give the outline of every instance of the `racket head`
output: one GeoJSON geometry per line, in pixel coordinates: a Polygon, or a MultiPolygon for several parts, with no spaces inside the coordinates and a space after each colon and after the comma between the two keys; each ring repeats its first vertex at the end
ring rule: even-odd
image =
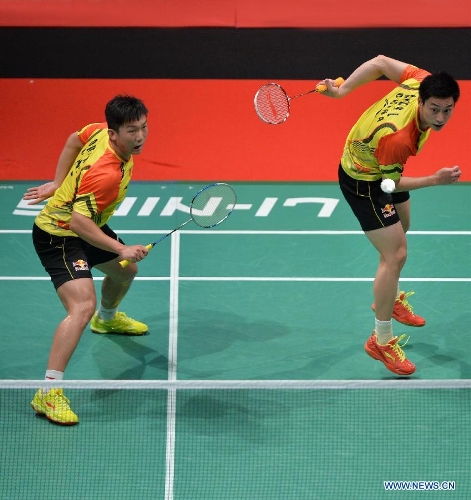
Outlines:
{"type": "Polygon", "coordinates": [[[234,209],[237,201],[237,197],[235,192],[231,186],[225,183],[213,183],[200,190],[193,198],[190,205],[190,214],[193,221],[199,226],[205,228],[210,228],[218,225],[222,222],[227,219],[234,209]]]}
{"type": "Polygon", "coordinates": [[[262,86],[256,93],[254,99],[254,106],[257,114],[261,120],[269,124],[280,124],[286,121],[289,115],[290,107],[290,99],[284,89],[278,83],[269,83],[262,86]]]}

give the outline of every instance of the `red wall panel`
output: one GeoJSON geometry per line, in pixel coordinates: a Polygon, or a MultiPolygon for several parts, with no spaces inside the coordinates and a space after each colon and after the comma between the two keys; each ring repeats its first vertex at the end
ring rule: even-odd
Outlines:
{"type": "MultiPolygon", "coordinates": [[[[291,101],[291,115],[284,124],[274,126],[263,123],[256,115],[253,106],[253,94],[264,81],[256,80],[144,80],[0,79],[2,124],[0,170],[0,180],[45,180],[53,177],[58,156],[68,135],[87,123],[104,120],[104,104],[117,93],[129,93],[141,97],[148,105],[150,134],[143,153],[135,158],[135,180],[173,180],[334,181],[345,138],[351,126],[363,110],[392,87],[391,81],[378,81],[360,88],[340,101],[313,94],[291,101]]],[[[452,118],[443,131],[432,134],[423,151],[406,164],[406,175],[426,175],[443,166],[460,165],[464,173],[462,180],[471,181],[471,143],[469,133],[469,123],[471,107],[471,81],[460,81],[462,96],[452,118]]],[[[289,93],[295,94],[310,89],[310,81],[279,81],[289,93]]]]}
{"type": "Polygon", "coordinates": [[[391,4],[386,4],[381,0],[340,0],[333,2],[319,0],[141,0],[137,2],[129,0],[82,0],[78,3],[67,0],[0,0],[0,26],[75,26],[172,27],[195,26],[260,27],[444,27],[471,26],[471,3],[467,0],[396,0],[391,4]]]}

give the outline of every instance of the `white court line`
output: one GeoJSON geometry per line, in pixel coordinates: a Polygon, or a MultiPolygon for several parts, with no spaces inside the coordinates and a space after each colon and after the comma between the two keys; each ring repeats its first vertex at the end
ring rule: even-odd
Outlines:
{"type": "MultiPolygon", "coordinates": [[[[190,230],[179,230],[180,234],[219,235],[223,234],[227,235],[231,234],[252,235],[339,235],[364,235],[363,231],[347,230],[258,230],[221,230],[217,229],[203,230],[204,229],[190,230]]],[[[439,230],[435,231],[408,231],[406,235],[420,235],[431,236],[435,235],[456,236],[471,236],[471,231],[446,231],[439,230]]],[[[174,229],[164,230],[121,230],[115,229],[115,232],[121,234],[167,234],[174,229]]],[[[30,234],[32,230],[0,230],[0,234],[30,234]]]]}
{"type": "MultiPolygon", "coordinates": [[[[168,380],[172,382],[176,381],[177,375],[177,350],[178,328],[179,290],[180,239],[180,234],[176,232],[171,235],[170,283],[169,337],[168,356],[168,380]]],[[[176,407],[176,388],[168,389],[167,398],[167,416],[166,451],[165,489],[164,500],[173,500],[174,496],[174,479],[175,445],[176,407]]]]}
{"type": "MultiPolygon", "coordinates": [[[[370,282],[374,281],[374,277],[359,278],[351,277],[180,277],[179,281],[242,281],[271,282],[370,282]]],[[[400,281],[417,282],[467,282],[471,281],[471,278],[418,278],[402,278],[401,276],[400,281]]]]}
{"type": "Polygon", "coordinates": [[[169,380],[176,380],[177,351],[178,325],[179,303],[179,290],[178,286],[180,267],[180,234],[176,232],[171,235],[171,248],[170,271],[170,313],[169,336],[168,367],[168,376],[169,380]]]}
{"type": "MultiPolygon", "coordinates": [[[[134,277],[134,281],[222,281],[268,282],[370,282],[374,281],[374,277],[249,277],[245,276],[233,277],[187,277],[181,276],[173,278],[171,277],[138,277],[134,277]]],[[[471,282],[471,277],[433,277],[414,277],[416,278],[401,277],[401,281],[410,282],[471,282]]],[[[0,276],[0,281],[50,281],[50,277],[26,276],[0,276]]],[[[93,277],[93,281],[102,281],[104,277],[93,277]]]]}

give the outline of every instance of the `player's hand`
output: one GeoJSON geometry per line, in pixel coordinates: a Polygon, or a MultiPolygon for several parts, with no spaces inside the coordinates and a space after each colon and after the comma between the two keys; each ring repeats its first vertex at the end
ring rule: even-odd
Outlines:
{"type": "Polygon", "coordinates": [[[139,262],[145,258],[148,254],[148,250],[145,246],[139,245],[133,245],[127,246],[127,245],[123,247],[120,253],[120,260],[127,260],[131,262],[139,262]]]}
{"type": "Polygon", "coordinates": [[[37,186],[28,188],[26,192],[23,197],[24,200],[31,200],[27,205],[34,205],[39,203],[51,197],[54,193],[58,187],[54,182],[50,182],[37,186]]]}
{"type": "Polygon", "coordinates": [[[436,184],[441,185],[456,183],[458,182],[462,173],[458,165],[453,167],[445,167],[437,171],[434,175],[436,180],[436,184]]]}
{"type": "Polygon", "coordinates": [[[326,85],[327,89],[320,93],[329,97],[337,98],[341,98],[343,95],[341,89],[340,91],[341,87],[335,85],[335,80],[331,79],[327,79],[320,81],[317,85],[317,86],[322,85],[326,85]]]}

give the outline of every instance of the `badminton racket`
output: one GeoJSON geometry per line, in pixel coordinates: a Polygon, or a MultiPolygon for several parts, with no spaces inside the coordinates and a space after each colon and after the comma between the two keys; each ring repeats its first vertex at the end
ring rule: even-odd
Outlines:
{"type": "MultiPolygon", "coordinates": [[[[274,83],[269,83],[262,86],[255,94],[254,101],[255,111],[261,120],[269,124],[280,124],[286,121],[289,115],[290,109],[290,101],[295,98],[301,97],[313,93],[321,93],[327,90],[326,84],[318,84],[315,89],[293,96],[288,95],[281,85],[274,83]]],[[[339,77],[333,83],[337,87],[341,86],[345,79],[339,77]]]]}
{"type": "MultiPolygon", "coordinates": [[[[189,208],[190,218],[179,226],[163,236],[158,240],[145,246],[149,251],[156,245],[169,236],[187,224],[192,221],[202,228],[211,228],[216,226],[223,222],[234,210],[237,200],[236,194],[232,187],[224,183],[213,183],[205,187],[196,193],[191,202],[189,208]]],[[[131,262],[128,260],[123,260],[119,264],[124,268],[131,262]]]]}

